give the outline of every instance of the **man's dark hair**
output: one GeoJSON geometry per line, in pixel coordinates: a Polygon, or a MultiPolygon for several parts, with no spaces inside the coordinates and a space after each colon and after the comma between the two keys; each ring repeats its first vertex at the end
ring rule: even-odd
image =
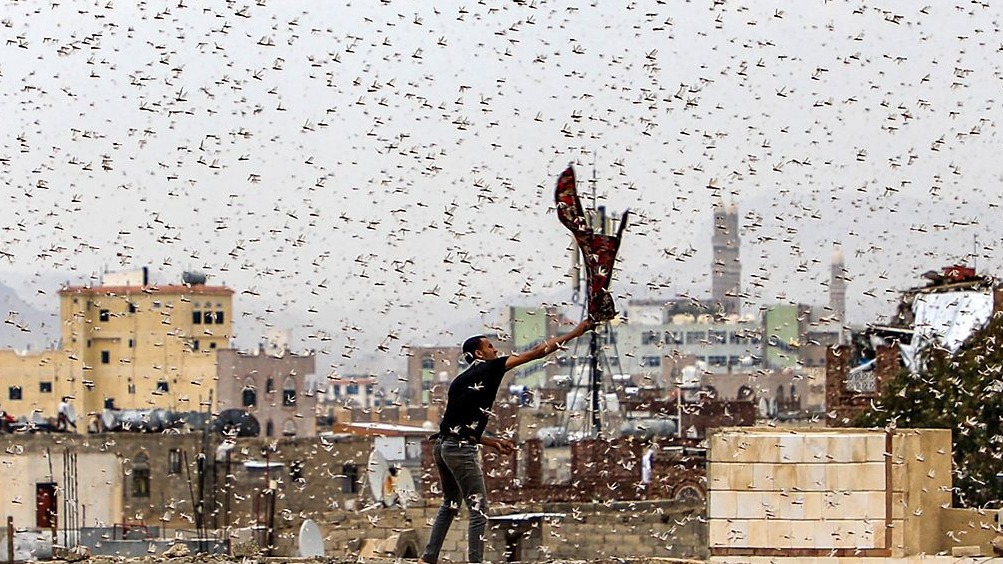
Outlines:
{"type": "Polygon", "coordinates": [[[461,348],[464,359],[468,364],[472,364],[475,359],[474,352],[479,348],[481,340],[486,339],[486,335],[478,335],[467,338],[463,343],[461,348]]]}

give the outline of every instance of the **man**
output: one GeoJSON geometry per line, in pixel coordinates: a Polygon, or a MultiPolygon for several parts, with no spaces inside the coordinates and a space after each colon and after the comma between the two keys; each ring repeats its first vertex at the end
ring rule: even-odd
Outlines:
{"type": "Polygon", "coordinates": [[[515,448],[511,440],[483,435],[494,401],[505,372],[556,351],[565,343],[582,335],[594,325],[587,318],[565,335],[549,339],[527,351],[509,356],[500,356],[491,342],[483,335],[468,338],[462,345],[463,356],[470,366],[451,383],[439,431],[435,436],[434,457],[440,477],[443,502],[435,518],[421,561],[427,564],[437,564],[442,543],[453,520],[459,512],[461,503],[466,503],[469,513],[468,546],[468,561],[472,563],[481,562],[483,558],[483,534],[486,526],[488,509],[483,474],[479,463],[477,446],[481,444],[503,455],[511,454],[515,448]]]}
{"type": "Polygon", "coordinates": [[[70,397],[66,396],[63,396],[57,410],[57,430],[68,431],[71,424],[75,431],[76,429],[76,424],[71,415],[71,408],[69,404],[70,397]]]}

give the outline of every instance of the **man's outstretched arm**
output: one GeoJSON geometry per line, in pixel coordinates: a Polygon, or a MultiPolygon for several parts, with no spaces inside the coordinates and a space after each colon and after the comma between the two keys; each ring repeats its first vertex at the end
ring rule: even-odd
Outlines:
{"type": "Polygon", "coordinates": [[[563,344],[582,335],[594,326],[593,322],[587,318],[581,322],[570,332],[566,334],[548,339],[532,348],[526,351],[506,357],[505,370],[509,370],[531,361],[539,359],[561,348],[563,344]]]}

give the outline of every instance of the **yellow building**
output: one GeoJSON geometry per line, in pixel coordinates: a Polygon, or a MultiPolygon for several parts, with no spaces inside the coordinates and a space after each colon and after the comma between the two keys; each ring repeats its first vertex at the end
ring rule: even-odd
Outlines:
{"type": "Polygon", "coordinates": [[[61,328],[60,350],[21,354],[11,350],[0,351],[0,375],[8,390],[0,399],[0,408],[17,417],[30,417],[34,411],[54,420],[61,399],[68,395],[77,414],[78,431],[84,431],[89,414],[100,414],[104,408],[129,409],[165,409],[178,412],[205,411],[215,401],[217,349],[229,348],[232,335],[232,290],[226,287],[204,285],[204,278],[192,276],[186,284],[148,285],[145,270],[129,274],[108,275],[99,286],[66,286],[59,291],[61,328]]]}
{"type": "Polygon", "coordinates": [[[0,381],[2,385],[0,392],[0,409],[17,417],[23,416],[30,417],[34,411],[45,417],[55,417],[60,398],[56,390],[61,374],[66,375],[65,363],[60,362],[62,355],[52,350],[21,352],[10,349],[2,349],[0,353],[0,381]]]}

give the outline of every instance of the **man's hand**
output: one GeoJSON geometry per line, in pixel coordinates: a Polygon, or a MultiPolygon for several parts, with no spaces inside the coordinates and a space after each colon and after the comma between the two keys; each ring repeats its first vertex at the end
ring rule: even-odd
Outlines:
{"type": "Polygon", "coordinates": [[[482,437],[481,444],[482,444],[495,450],[500,454],[505,455],[509,455],[515,451],[515,446],[513,442],[507,439],[494,438],[490,437],[482,437]]]}

